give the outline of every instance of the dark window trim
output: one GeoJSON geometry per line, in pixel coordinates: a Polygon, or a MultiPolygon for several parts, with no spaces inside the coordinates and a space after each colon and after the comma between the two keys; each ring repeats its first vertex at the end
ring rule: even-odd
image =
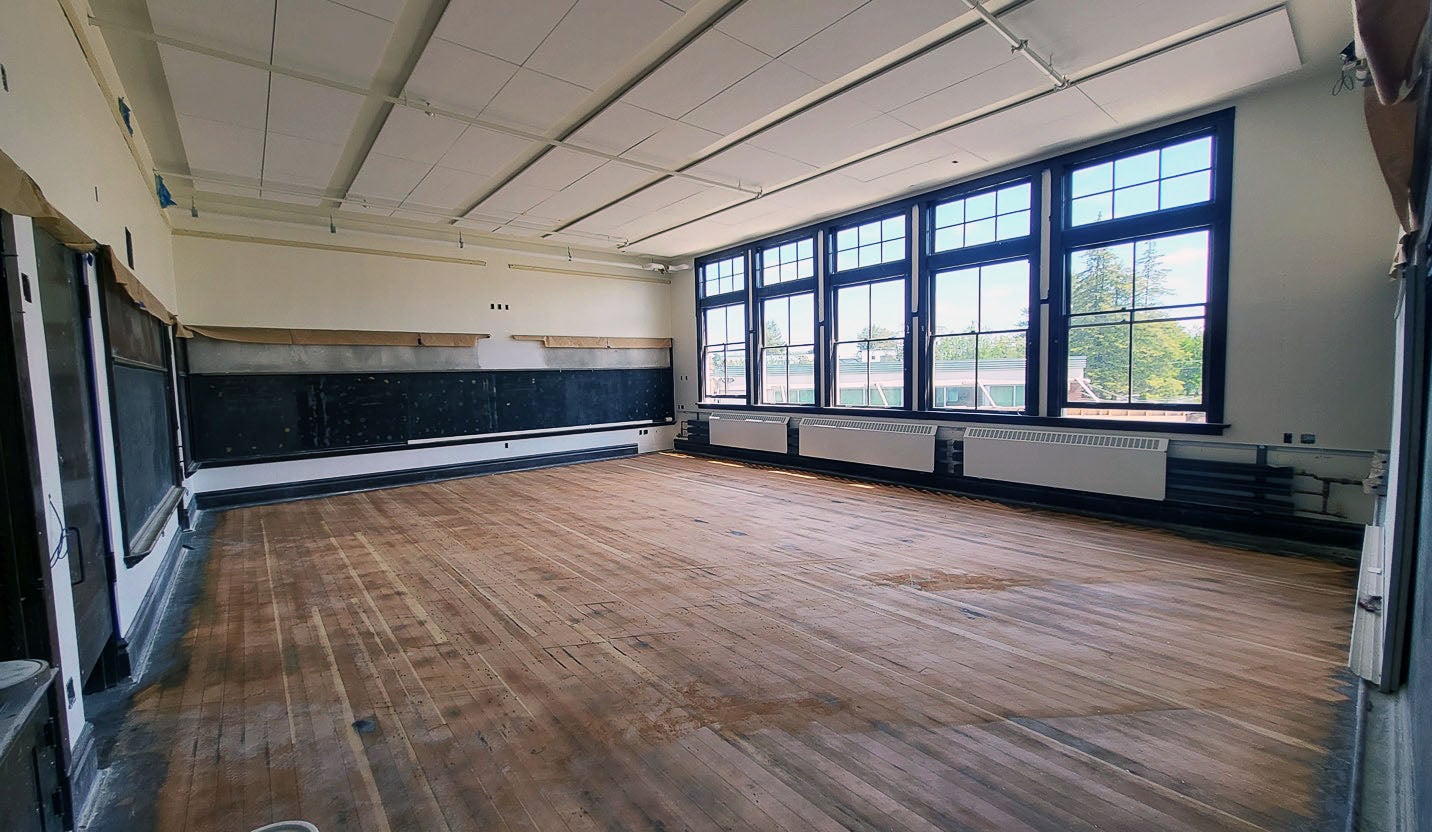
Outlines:
{"type": "Polygon", "coordinates": [[[1012,427],[1053,427],[1074,430],[1080,429],[1124,431],[1135,431],[1147,434],[1221,435],[1231,426],[1226,423],[1157,422],[1081,417],[1061,417],[1026,415],[1006,412],[945,409],[935,410],[910,410],[846,407],[823,407],[702,403],[697,406],[697,411],[724,411],[796,415],[800,417],[813,416],[857,417],[879,419],[910,419],[918,421],[996,424],[1012,427]]]}
{"type": "MultiPolygon", "coordinates": [[[[1143,237],[1168,235],[1201,227],[1210,230],[1209,283],[1205,315],[1204,392],[1202,404],[1188,405],[1100,402],[1096,410],[1175,410],[1205,413],[1208,424],[1223,424],[1225,408],[1225,374],[1232,179],[1234,110],[1230,108],[1067,154],[1050,161],[1051,221],[1049,256],[1049,367],[1047,392],[1051,415],[1084,422],[1083,418],[1059,416],[1069,405],[1067,356],[1069,331],[1067,255],[1070,250],[1143,237]],[[1202,134],[1214,137],[1212,199],[1207,203],[1069,228],[1071,205],[1065,197],[1071,169],[1131,154],[1135,151],[1202,134]]],[[[1130,421],[1138,426],[1154,426],[1156,422],[1130,421]]]]}
{"type": "Polygon", "coordinates": [[[919,279],[919,312],[918,321],[922,374],[919,404],[921,410],[934,413],[991,414],[1038,416],[1040,408],[1040,379],[1043,336],[1042,317],[1041,264],[1043,216],[1043,164],[1033,164],[1001,172],[933,193],[920,205],[922,258],[919,279]],[[1025,404],[1022,414],[973,408],[935,408],[934,403],[934,287],[936,274],[961,268],[1012,261],[1026,258],[1030,265],[1029,301],[1026,349],[1025,404]],[[996,190],[1028,181],[1030,189],[1031,232],[1026,237],[934,253],[935,228],[933,218],[936,206],[949,201],[996,190]]]}
{"type": "Polygon", "coordinates": [[[887,205],[844,217],[826,224],[821,233],[823,267],[820,273],[824,280],[822,325],[817,335],[822,339],[817,351],[825,356],[822,380],[823,395],[817,395],[817,404],[830,412],[848,415],[862,409],[884,414],[914,412],[918,409],[915,381],[913,351],[917,310],[911,296],[915,248],[918,244],[912,198],[896,204],[898,209],[887,205]],[[905,312],[902,404],[897,407],[883,408],[840,406],[837,382],[838,358],[838,313],[836,297],[840,289],[898,279],[902,281],[905,312]],[[838,231],[873,222],[892,219],[898,216],[904,219],[905,257],[900,259],[839,272],[835,270],[836,247],[834,240],[838,231]]]}

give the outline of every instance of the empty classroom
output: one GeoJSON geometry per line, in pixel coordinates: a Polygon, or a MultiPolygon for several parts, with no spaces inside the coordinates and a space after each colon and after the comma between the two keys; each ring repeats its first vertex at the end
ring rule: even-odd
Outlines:
{"type": "Polygon", "coordinates": [[[8,0],[0,29],[0,505],[0,826],[22,832],[1086,831],[1432,832],[1432,49],[1424,0],[8,0]]]}

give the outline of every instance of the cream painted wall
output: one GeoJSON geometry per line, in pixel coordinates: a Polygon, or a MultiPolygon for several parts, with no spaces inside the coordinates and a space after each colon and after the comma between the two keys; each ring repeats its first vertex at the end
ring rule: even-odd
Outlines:
{"type": "Polygon", "coordinates": [[[71,27],[57,0],[7,0],[4,26],[0,26],[0,59],[4,64],[10,91],[0,94],[0,147],[37,182],[49,200],[89,235],[124,252],[126,226],[134,239],[136,275],[171,309],[176,299],[169,226],[157,205],[152,181],[136,164],[113,113],[117,105],[101,92],[71,27]]]}
{"type": "MultiPolygon", "coordinates": [[[[1313,71],[1206,109],[1236,108],[1226,419],[1232,426],[1213,442],[1271,445],[1276,463],[1335,477],[1365,477],[1366,457],[1316,453],[1318,448],[1371,450],[1389,447],[1397,286],[1386,276],[1398,226],[1367,138],[1358,95],[1331,96],[1326,76],[1313,71]],[[1316,434],[1316,447],[1282,446],[1283,432],[1316,434]]],[[[677,408],[693,408],[697,395],[696,317],[694,311],[694,270],[678,272],[672,283],[670,318],[674,342],[677,408]]],[[[1334,488],[1334,509],[1362,522],[1370,518],[1371,503],[1356,486],[1334,488]]]]}
{"type": "Polygon", "coordinates": [[[286,238],[318,244],[403,251],[484,261],[484,265],[176,235],[174,241],[182,316],[190,324],[335,329],[478,332],[492,335],[477,347],[483,368],[541,367],[539,344],[511,341],[511,334],[669,337],[669,288],[664,278],[647,271],[613,268],[481,248],[470,243],[462,250],[451,244],[427,244],[348,232],[311,234],[299,227],[262,229],[238,224],[236,229],[281,234],[286,238]],[[510,269],[509,263],[611,275],[603,277],[510,269]],[[510,307],[493,311],[492,303],[510,307]]]}

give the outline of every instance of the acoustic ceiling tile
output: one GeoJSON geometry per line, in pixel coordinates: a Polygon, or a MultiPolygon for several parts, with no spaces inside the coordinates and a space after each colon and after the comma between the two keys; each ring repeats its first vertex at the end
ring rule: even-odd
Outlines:
{"type": "Polygon", "coordinates": [[[373,152],[431,164],[437,163],[452,147],[468,126],[464,123],[440,116],[430,115],[405,107],[394,107],[390,112],[372,148],[373,152]]]}
{"type": "Polygon", "coordinates": [[[385,20],[328,0],[278,0],[274,46],[274,63],[310,72],[323,77],[366,86],[379,65],[394,25],[385,20]]]}
{"type": "Polygon", "coordinates": [[[517,71],[481,114],[486,118],[539,131],[548,131],[567,118],[572,111],[588,96],[589,90],[523,67],[517,71]]]}
{"type": "Polygon", "coordinates": [[[273,75],[271,81],[268,126],[271,131],[334,144],[345,144],[364,100],[362,96],[281,75],[273,75]]]}
{"type": "Polygon", "coordinates": [[[578,144],[612,154],[621,154],[666,127],[675,123],[671,119],[632,105],[618,101],[606,108],[585,124],[571,136],[570,140],[578,144]]]}
{"type": "Polygon", "coordinates": [[[871,182],[914,166],[937,161],[944,165],[949,178],[960,178],[968,166],[967,160],[972,158],[962,149],[956,147],[942,136],[933,136],[892,149],[841,170],[843,175],[862,182],[871,182]]]}
{"type": "Polygon", "coordinates": [[[526,185],[553,191],[558,191],[577,181],[604,164],[604,160],[599,157],[556,146],[526,169],[518,178],[526,185]]]}
{"type": "Polygon", "coordinates": [[[487,176],[498,172],[525,150],[537,147],[533,142],[473,125],[466,129],[440,161],[443,166],[487,176]]]}
{"type": "Polygon", "coordinates": [[[266,188],[261,190],[260,197],[267,201],[308,206],[313,207],[319,206],[323,202],[321,198],[281,192],[266,188]]]}
{"type": "Polygon", "coordinates": [[[1094,104],[1077,88],[1051,94],[951,130],[945,135],[951,141],[988,161],[996,162],[1026,157],[1046,148],[1052,148],[1076,139],[1098,136],[1115,128],[1118,124],[1094,104]]]}
{"type": "Polygon", "coordinates": [[[394,209],[390,207],[386,207],[367,203],[359,199],[349,199],[340,203],[339,212],[357,213],[381,216],[391,216],[394,209]]]}
{"type": "Polygon", "coordinates": [[[1287,11],[1281,8],[1240,25],[1085,82],[1080,88],[1115,118],[1124,122],[1135,122],[1228,96],[1234,91],[1300,68],[1300,62],[1287,11]]]}
{"type": "Polygon", "coordinates": [[[814,166],[747,144],[742,144],[726,150],[693,168],[692,172],[734,184],[757,185],[769,187],[785,181],[815,171],[814,166]]]}
{"type": "Polygon", "coordinates": [[[464,114],[476,114],[486,107],[518,70],[517,65],[450,42],[434,38],[428,43],[409,78],[404,91],[406,96],[417,99],[464,114]]]}
{"type": "MultiPolygon", "coordinates": [[[[390,22],[396,21],[405,6],[405,0],[342,0],[341,4],[390,22]]],[[[333,0],[335,3],[341,0],[333,0]]]]}
{"type": "Polygon", "coordinates": [[[350,189],[349,197],[364,197],[373,199],[403,201],[429,171],[432,165],[377,153],[370,153],[365,159],[350,189]]]}
{"type": "Polygon", "coordinates": [[[865,64],[967,13],[967,6],[945,0],[873,0],[787,52],[781,59],[794,67],[823,81],[832,81],[865,64]]]}
{"type": "Polygon", "coordinates": [[[151,23],[156,33],[205,43],[255,59],[268,60],[273,32],[273,0],[149,0],[148,7],[151,23]]]}
{"type": "Polygon", "coordinates": [[[527,211],[555,194],[554,190],[533,187],[520,182],[510,182],[477,206],[470,214],[474,216],[486,217],[495,214],[511,213],[516,214],[527,211]]]}
{"type": "Polygon", "coordinates": [[[268,73],[251,67],[161,45],[159,49],[176,114],[262,130],[267,106],[268,73]]]}
{"type": "Polygon", "coordinates": [[[987,71],[944,88],[910,103],[889,114],[907,124],[922,129],[949,122],[986,107],[1010,98],[1052,88],[1049,80],[1025,59],[1015,57],[987,71]]]}
{"type": "Polygon", "coordinates": [[[698,107],[682,119],[687,123],[724,135],[732,133],[806,95],[821,85],[820,81],[776,59],[770,62],[698,107]]]}
{"type": "Polygon", "coordinates": [[[265,156],[263,176],[265,184],[295,184],[309,187],[326,188],[343,150],[342,145],[324,143],[277,133],[270,131],[265,142],[265,156]]]}
{"type": "Polygon", "coordinates": [[[679,118],[769,61],[768,56],[736,39],[712,29],[694,40],[625,95],[625,101],[672,118],[679,118]]]}
{"type": "Polygon", "coordinates": [[[563,17],[575,4],[575,0],[451,0],[435,32],[436,36],[511,62],[519,65],[526,61],[563,17]]]}
{"type": "Polygon", "coordinates": [[[544,216],[569,219],[597,208],[637,186],[651,179],[651,173],[617,162],[608,162],[547,199],[533,209],[535,213],[544,216]]]}
{"type": "Polygon", "coordinates": [[[577,4],[552,31],[527,61],[525,66],[589,89],[594,89],[604,84],[628,61],[643,50],[681,16],[681,12],[658,0],[578,0],[577,4]]]}
{"type": "Polygon", "coordinates": [[[773,57],[779,56],[864,4],[868,0],[746,0],[718,24],[718,29],[773,57]]]}
{"type": "Polygon", "coordinates": [[[976,76],[1012,59],[1009,45],[990,28],[981,26],[936,49],[860,84],[841,96],[862,106],[886,113],[959,82],[976,76]]]}
{"type": "Polygon", "coordinates": [[[1257,0],[1201,0],[1197,2],[1182,0],[1144,0],[1135,4],[1122,0],[1042,0],[1023,6],[1003,16],[1003,20],[1039,53],[1052,56],[1055,67],[1067,74],[1086,68],[1180,33],[1209,21],[1236,14],[1245,14],[1267,5],[1257,0]]]}
{"type": "Polygon", "coordinates": [[[812,109],[752,138],[750,144],[820,167],[824,167],[869,149],[904,137],[913,132],[909,126],[889,117],[856,107],[845,106],[839,98],[812,109]]]}
{"type": "Polygon", "coordinates": [[[485,175],[439,166],[433,168],[423,179],[407,198],[406,203],[442,209],[454,212],[466,206],[470,200],[485,184],[489,178],[485,175]]]}
{"type": "Polygon", "coordinates": [[[707,147],[721,139],[720,134],[681,122],[672,122],[669,126],[659,131],[631,149],[624,155],[635,160],[673,168],[686,163],[707,147]]]}
{"type": "Polygon", "coordinates": [[[263,142],[264,136],[262,130],[232,125],[181,114],[177,118],[187,160],[192,172],[205,171],[251,179],[257,182],[262,174],[263,142]]]}

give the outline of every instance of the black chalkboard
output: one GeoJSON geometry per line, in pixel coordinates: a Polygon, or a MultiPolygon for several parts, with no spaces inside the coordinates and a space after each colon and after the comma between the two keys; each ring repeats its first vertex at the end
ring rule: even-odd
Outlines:
{"type": "Polygon", "coordinates": [[[670,368],[613,369],[222,375],[192,374],[185,379],[192,457],[199,463],[231,463],[326,452],[401,446],[412,440],[429,440],[629,422],[670,420],[674,417],[672,381],[670,368]]]}

